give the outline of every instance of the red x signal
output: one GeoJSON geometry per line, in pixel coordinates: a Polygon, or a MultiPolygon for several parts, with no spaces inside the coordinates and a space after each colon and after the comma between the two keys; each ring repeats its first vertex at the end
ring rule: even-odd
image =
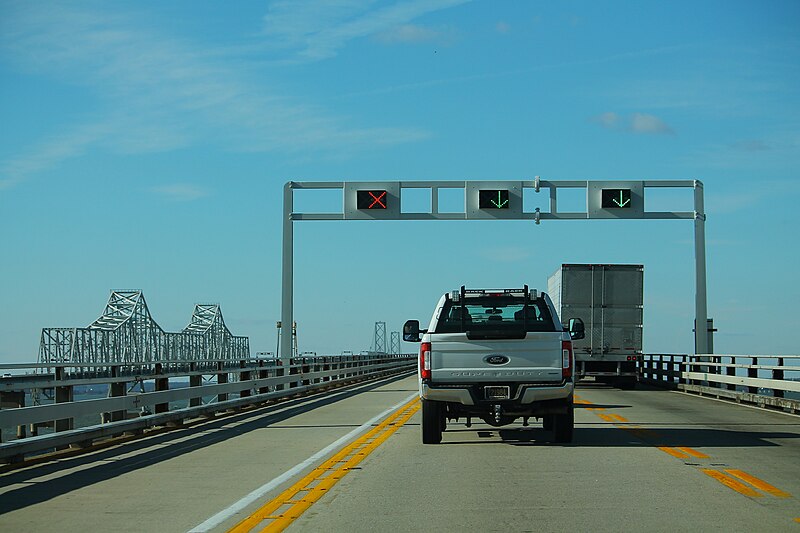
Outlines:
{"type": "Polygon", "coordinates": [[[371,191],[369,191],[369,195],[374,200],[369,206],[370,209],[374,208],[376,204],[380,205],[380,208],[386,208],[385,204],[382,200],[387,195],[386,191],[379,191],[380,194],[377,195],[371,191]]]}
{"type": "Polygon", "coordinates": [[[357,208],[366,210],[381,209],[387,209],[388,201],[389,199],[386,190],[359,190],[357,193],[357,208]]]}

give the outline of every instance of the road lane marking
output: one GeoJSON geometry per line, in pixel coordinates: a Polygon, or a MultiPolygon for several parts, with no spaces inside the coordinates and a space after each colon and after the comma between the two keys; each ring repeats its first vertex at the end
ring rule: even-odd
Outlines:
{"type": "Polygon", "coordinates": [[[743,471],[735,469],[726,469],[725,472],[748,483],[753,486],[778,498],[790,498],[791,494],[785,492],[762,480],[743,471]]]}
{"type": "MultiPolygon", "coordinates": [[[[756,498],[763,497],[763,495],[744,483],[740,482],[736,478],[762,491],[779,498],[789,498],[793,496],[762,480],[743,471],[735,469],[725,469],[726,474],[717,470],[709,469],[700,469],[703,473],[715,479],[724,485],[746,496],[756,498]]],[[[659,440],[658,434],[631,423],[621,415],[597,413],[593,407],[586,407],[602,420],[609,422],[623,422],[624,425],[614,425],[621,429],[627,430],[643,440],[659,440]]],[[[710,459],[709,455],[687,446],[670,447],[666,446],[655,446],[661,451],[682,460],[692,457],[699,459],[710,459]]],[[[591,402],[583,400],[579,403],[591,406],[591,402]]],[[[800,523],[800,517],[794,520],[800,523]]]]}
{"type": "Polygon", "coordinates": [[[663,446],[657,446],[658,449],[674,457],[681,459],[688,459],[689,455],[683,452],[678,450],[671,447],[663,446]]]}
{"type": "Polygon", "coordinates": [[[702,472],[718,481],[729,488],[746,496],[755,498],[759,498],[763,496],[762,494],[757,492],[748,486],[725,474],[719,471],[710,469],[702,469],[702,472]]]}
{"type": "Polygon", "coordinates": [[[660,438],[656,433],[648,429],[642,428],[641,426],[636,426],[630,425],[620,427],[632,433],[646,443],[652,445],[652,442],[647,441],[656,441],[660,438]]]}
{"type": "MultiPolygon", "coordinates": [[[[634,424],[633,424],[626,418],[614,413],[608,414],[594,412],[594,414],[604,421],[613,423],[619,422],[624,425],[616,425],[617,428],[623,429],[633,434],[644,441],[655,441],[659,440],[658,434],[634,424]]],[[[707,454],[700,452],[689,447],[680,447],[658,446],[656,444],[656,448],[674,457],[684,460],[691,457],[703,459],[711,458],[707,454]]],[[[585,400],[580,400],[587,405],[593,405],[585,400]]],[[[588,407],[587,410],[592,411],[598,411],[594,408],[588,407]]]]}
{"type": "Polygon", "coordinates": [[[230,518],[285,482],[291,479],[314,463],[327,456],[333,451],[338,449],[346,443],[407,403],[414,398],[418,397],[418,392],[414,392],[405,399],[384,411],[311,456],[265,484],[251,492],[227,508],[219,512],[194,528],[188,533],[203,533],[209,531],[230,518]]]}
{"type": "Polygon", "coordinates": [[[411,418],[420,408],[419,398],[415,397],[412,401],[408,402],[373,429],[336,453],[317,467],[305,477],[231,529],[230,533],[242,533],[251,531],[267,520],[272,521],[259,531],[282,531],[298,518],[351,470],[359,464],[411,418]]]}
{"type": "Polygon", "coordinates": [[[689,447],[676,447],[676,449],[681,451],[696,458],[705,459],[711,458],[710,456],[702,452],[700,452],[689,447]]]}

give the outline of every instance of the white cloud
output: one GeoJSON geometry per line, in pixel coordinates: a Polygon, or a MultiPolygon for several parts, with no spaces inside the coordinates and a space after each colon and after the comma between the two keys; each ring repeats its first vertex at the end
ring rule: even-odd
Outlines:
{"type": "Polygon", "coordinates": [[[298,57],[307,60],[319,60],[335,56],[346,43],[355,39],[383,33],[404,25],[421,16],[465,3],[471,0],[410,0],[394,2],[387,5],[375,6],[375,2],[367,2],[355,0],[343,0],[333,3],[326,0],[287,0],[272,4],[264,20],[264,33],[273,45],[286,49],[294,49],[298,57]]]}
{"type": "Polygon", "coordinates": [[[605,127],[616,127],[619,121],[619,117],[616,113],[612,112],[606,112],[593,118],[594,121],[599,123],[605,127]]]}
{"type": "MultiPolygon", "coordinates": [[[[228,49],[217,49],[165,35],[152,29],[134,14],[114,14],[62,5],[22,3],[4,13],[0,27],[0,55],[24,69],[85,88],[99,98],[95,123],[70,127],[13,158],[0,162],[0,188],[8,188],[34,174],[91,149],[102,148],[114,152],[135,153],[169,150],[202,142],[211,143],[233,151],[294,151],[323,150],[335,154],[427,139],[428,132],[413,128],[379,127],[355,127],[326,110],[283,95],[249,76],[252,65],[248,59],[228,49]]],[[[402,3],[358,18],[362,30],[393,26],[441,6],[458,3],[453,1],[424,6],[421,2],[402,3]]],[[[347,24],[328,26],[323,8],[315,35],[335,48],[359,33],[347,24]]],[[[352,10],[362,3],[342,1],[336,5],[352,10]]],[[[321,7],[311,2],[291,2],[291,6],[321,7]]]]}
{"type": "Polygon", "coordinates": [[[498,21],[495,25],[495,29],[498,33],[505,34],[509,33],[511,29],[510,25],[507,23],[503,21],[498,21]]]}
{"type": "Polygon", "coordinates": [[[203,188],[191,184],[181,183],[176,183],[152,188],[151,191],[174,201],[192,201],[210,195],[209,191],[203,188]]]}
{"type": "Polygon", "coordinates": [[[655,134],[674,134],[674,131],[664,122],[659,118],[653,115],[641,113],[634,113],[630,119],[630,128],[634,133],[655,134]]]}
{"type": "Polygon", "coordinates": [[[0,190],[10,188],[36,173],[47,170],[57,164],[66,159],[80,155],[90,146],[102,138],[104,131],[103,125],[98,124],[74,127],[67,132],[46,140],[31,148],[26,152],[3,162],[0,166],[0,190]]]}
{"type": "Polygon", "coordinates": [[[447,30],[438,30],[428,27],[410,24],[404,24],[379,33],[375,35],[375,39],[379,42],[386,44],[403,44],[407,43],[414,44],[418,43],[437,42],[445,43],[452,40],[451,33],[447,30]]]}
{"type": "Polygon", "coordinates": [[[759,152],[769,150],[772,148],[762,140],[754,139],[749,139],[747,140],[743,140],[733,143],[728,146],[734,150],[740,152],[759,152]]]}
{"type": "Polygon", "coordinates": [[[661,119],[653,115],[642,113],[634,113],[626,116],[622,116],[614,112],[606,112],[593,117],[590,120],[608,129],[617,129],[631,132],[637,134],[674,134],[674,130],[661,119]]]}

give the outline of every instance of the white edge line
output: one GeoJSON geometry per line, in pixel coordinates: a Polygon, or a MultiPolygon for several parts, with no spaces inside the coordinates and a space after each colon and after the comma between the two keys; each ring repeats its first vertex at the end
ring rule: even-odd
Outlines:
{"type": "Polygon", "coordinates": [[[345,444],[374,424],[413,399],[418,396],[419,392],[414,392],[410,396],[374,417],[308,458],[245,496],[227,508],[219,512],[189,531],[189,533],[201,533],[209,531],[228,519],[283,483],[300,473],[313,463],[327,456],[331,452],[345,444]]]}

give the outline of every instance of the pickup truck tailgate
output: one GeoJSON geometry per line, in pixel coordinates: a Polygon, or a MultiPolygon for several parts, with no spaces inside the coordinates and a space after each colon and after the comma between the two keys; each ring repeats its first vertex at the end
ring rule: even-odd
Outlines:
{"type": "Polygon", "coordinates": [[[562,357],[561,350],[562,332],[528,332],[525,339],[479,340],[468,340],[465,333],[444,333],[431,335],[431,381],[435,383],[494,382],[560,382],[562,378],[562,357]],[[503,357],[490,356],[504,356],[508,361],[497,364],[498,360],[503,361],[503,357]]]}

